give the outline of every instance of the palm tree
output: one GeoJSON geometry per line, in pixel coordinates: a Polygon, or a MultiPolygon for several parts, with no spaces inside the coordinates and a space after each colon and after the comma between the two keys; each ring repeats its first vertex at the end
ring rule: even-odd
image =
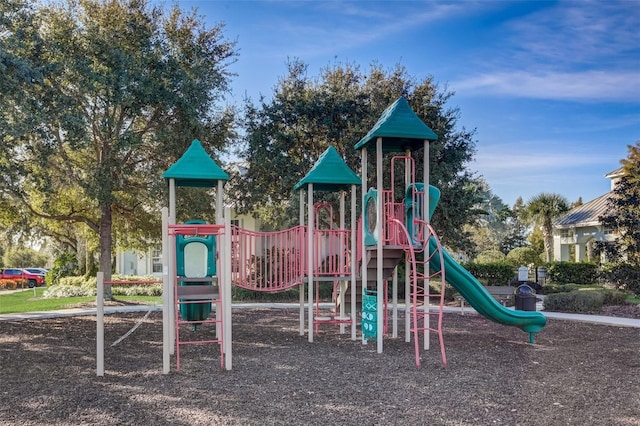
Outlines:
{"type": "Polygon", "coordinates": [[[544,239],[544,248],[547,262],[552,261],[553,225],[553,219],[561,215],[569,210],[569,204],[566,198],[558,194],[548,193],[542,193],[529,200],[524,209],[524,218],[530,223],[541,228],[544,239]]]}

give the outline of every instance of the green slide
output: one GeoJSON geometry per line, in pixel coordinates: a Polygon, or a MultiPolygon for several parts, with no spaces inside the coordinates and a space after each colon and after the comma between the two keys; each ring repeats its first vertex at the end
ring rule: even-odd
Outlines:
{"type": "MultiPolygon", "coordinates": [[[[476,311],[487,318],[501,324],[515,326],[526,332],[533,333],[539,332],[546,325],[546,319],[540,312],[520,311],[516,311],[505,307],[498,302],[471,273],[459,264],[443,249],[443,257],[445,269],[445,278],[476,311]]],[[[439,263],[439,258],[433,257],[430,266],[437,270],[442,266],[439,263]]],[[[430,251],[436,250],[436,244],[432,240],[430,243],[430,251]]],[[[530,341],[533,342],[533,335],[530,333],[530,341]]]]}
{"type": "MultiPolygon", "coordinates": [[[[546,319],[540,312],[522,311],[516,311],[502,306],[484,287],[473,275],[453,259],[446,251],[442,248],[446,281],[454,287],[460,294],[476,311],[490,320],[506,325],[515,326],[530,334],[530,342],[533,343],[533,333],[540,332],[546,323],[546,319]]],[[[407,190],[405,205],[408,225],[412,223],[414,215],[418,217],[422,216],[419,209],[414,210],[415,206],[411,195],[412,187],[407,190]]],[[[440,197],[440,191],[435,187],[429,186],[429,217],[432,216],[440,197]]],[[[434,256],[430,263],[431,268],[438,270],[442,267],[438,257],[434,256]]],[[[433,238],[430,242],[430,253],[438,248],[433,238]]],[[[420,182],[414,184],[416,190],[422,192],[424,186],[420,182]]]]}

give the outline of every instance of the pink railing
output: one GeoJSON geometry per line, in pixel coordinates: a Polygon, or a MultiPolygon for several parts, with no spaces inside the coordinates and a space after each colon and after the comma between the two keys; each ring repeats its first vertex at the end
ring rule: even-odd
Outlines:
{"type": "Polygon", "coordinates": [[[250,290],[266,292],[277,292],[286,290],[302,283],[304,274],[306,254],[306,229],[302,225],[287,230],[271,232],[256,232],[233,226],[232,231],[232,284],[250,290]]]}
{"type": "MultiPolygon", "coordinates": [[[[343,276],[351,274],[351,260],[350,256],[351,238],[351,230],[339,230],[317,229],[314,232],[314,276],[343,276]]],[[[305,261],[305,273],[308,273],[308,268],[305,261]]]]}
{"type": "MultiPolygon", "coordinates": [[[[249,290],[265,292],[276,292],[283,291],[301,284],[308,273],[307,244],[307,228],[301,225],[287,230],[270,232],[256,232],[233,226],[232,231],[232,284],[249,290]]],[[[349,275],[351,270],[350,251],[351,230],[333,230],[323,229],[314,231],[314,276],[342,276],[349,275]]]]}

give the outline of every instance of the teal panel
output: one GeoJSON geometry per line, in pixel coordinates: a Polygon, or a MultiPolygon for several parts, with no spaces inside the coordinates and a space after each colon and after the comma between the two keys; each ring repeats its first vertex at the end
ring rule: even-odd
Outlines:
{"type": "Polygon", "coordinates": [[[370,188],[368,192],[365,194],[364,201],[364,218],[363,222],[364,242],[365,246],[372,246],[377,244],[377,240],[379,235],[379,225],[377,222],[377,205],[378,193],[375,188],[370,188]]]}
{"type": "Polygon", "coordinates": [[[377,301],[376,292],[371,290],[363,289],[362,304],[362,315],[361,326],[362,332],[365,338],[375,338],[377,335],[377,301]]]}
{"type": "MultiPolygon", "coordinates": [[[[424,183],[413,183],[408,186],[405,195],[405,225],[413,243],[416,243],[416,238],[414,224],[414,219],[421,220],[425,220],[422,210],[423,210],[423,203],[424,183]],[[413,198],[414,191],[423,194],[417,195],[415,205],[413,198]]],[[[440,198],[440,190],[436,187],[429,185],[429,220],[430,222],[440,198]]]]}

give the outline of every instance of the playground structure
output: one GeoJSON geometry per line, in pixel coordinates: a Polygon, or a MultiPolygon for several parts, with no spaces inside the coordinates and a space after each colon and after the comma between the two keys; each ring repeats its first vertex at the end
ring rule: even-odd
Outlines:
{"type": "Polygon", "coordinates": [[[163,283],[163,373],[170,373],[170,356],[176,354],[176,367],[180,370],[180,348],[192,344],[219,344],[221,367],[230,370],[232,366],[231,286],[236,286],[260,292],[277,292],[300,286],[299,315],[300,336],[307,331],[309,343],[325,324],[339,325],[341,334],[349,327],[351,340],[357,340],[357,304],[362,302],[362,343],[375,339],[377,352],[383,353],[383,337],[388,331],[388,316],[392,319],[391,338],[398,337],[398,263],[405,261],[405,341],[414,340],[416,367],[420,366],[420,335],[429,350],[429,332],[438,336],[442,362],[446,365],[442,328],[445,283],[449,282],[479,313],[496,322],[516,326],[533,335],[545,326],[545,317],[536,312],[517,312],[501,306],[475,278],[449,256],[429,223],[440,197],[440,191],[429,184],[429,144],[438,137],[413,111],[403,97],[387,108],[371,131],[354,146],[361,151],[361,178],[347,166],[334,148],[330,147],[321,155],[311,170],[294,187],[300,194],[300,224],[287,230],[270,232],[250,231],[231,224],[230,208],[223,208],[223,186],[229,177],[208,155],[196,139],[180,159],[163,174],[169,189],[169,206],[162,209],[163,283]],[[196,220],[176,225],[176,186],[215,188],[215,225],[196,220]],[[333,310],[321,309],[317,292],[322,283],[333,284],[333,310]],[[331,191],[339,193],[338,218],[334,218],[334,205],[314,201],[314,192],[331,191]],[[367,190],[369,151],[375,153],[376,187],[367,190]],[[415,176],[415,152],[423,155],[423,175],[420,183],[415,176]],[[357,186],[361,186],[361,223],[357,219],[357,186]],[[346,226],[346,195],[350,193],[350,227],[346,226]],[[384,188],[384,170],[390,172],[390,187],[384,188]],[[184,326],[198,329],[198,333],[185,334],[184,326]],[[391,310],[387,298],[389,281],[391,285],[391,310]],[[386,167],[384,152],[393,154],[386,167]]]}

